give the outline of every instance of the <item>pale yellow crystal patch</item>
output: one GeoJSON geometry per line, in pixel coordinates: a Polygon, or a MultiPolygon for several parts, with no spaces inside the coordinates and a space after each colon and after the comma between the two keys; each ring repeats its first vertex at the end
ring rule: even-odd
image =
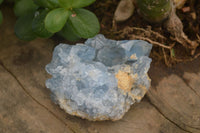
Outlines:
{"type": "Polygon", "coordinates": [[[118,82],[118,88],[122,89],[126,91],[130,91],[132,87],[132,86],[135,81],[131,75],[129,73],[119,70],[117,74],[114,76],[117,78],[118,82]]]}
{"type": "Polygon", "coordinates": [[[132,54],[130,57],[130,59],[134,59],[137,60],[138,59],[136,55],[137,54],[132,54]]]}

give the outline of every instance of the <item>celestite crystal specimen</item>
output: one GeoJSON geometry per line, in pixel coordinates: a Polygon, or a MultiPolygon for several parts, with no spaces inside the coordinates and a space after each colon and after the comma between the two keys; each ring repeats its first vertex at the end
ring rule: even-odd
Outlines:
{"type": "Polygon", "coordinates": [[[150,87],[150,80],[147,73],[150,66],[151,60],[148,56],[153,45],[141,40],[132,40],[116,41],[107,39],[102,35],[100,34],[95,37],[87,40],[84,44],[69,45],[65,44],[60,44],[54,49],[52,62],[46,66],[46,71],[53,76],[46,81],[46,85],[52,92],[54,102],[56,103],[69,114],[81,117],[92,121],[101,120],[120,120],[133,103],[140,101],[150,87]]]}

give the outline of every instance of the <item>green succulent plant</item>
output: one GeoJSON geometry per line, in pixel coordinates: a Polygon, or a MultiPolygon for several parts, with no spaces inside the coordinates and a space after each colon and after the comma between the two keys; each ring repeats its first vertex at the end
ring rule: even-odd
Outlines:
{"type": "Polygon", "coordinates": [[[100,26],[97,18],[95,14],[90,11],[82,8],[91,4],[96,1],[94,0],[40,0],[19,0],[15,3],[14,10],[15,14],[19,17],[16,23],[15,28],[15,32],[18,38],[25,40],[32,40],[37,37],[46,38],[50,37],[56,33],[57,34],[71,41],[74,41],[81,38],[89,38],[94,36],[100,31],[100,26]]]}
{"type": "Polygon", "coordinates": [[[0,5],[3,1],[4,0],[0,0],[0,5]]]}
{"type": "Polygon", "coordinates": [[[172,1],[170,0],[137,0],[137,5],[139,9],[139,12],[143,18],[150,22],[160,22],[169,16],[170,13],[172,9],[172,1]]]}
{"type": "Polygon", "coordinates": [[[0,12],[0,24],[1,24],[3,20],[3,16],[1,10],[0,12]]]}
{"type": "MultiPolygon", "coordinates": [[[[3,20],[3,16],[1,10],[0,11],[0,24],[1,24],[3,20]]],[[[4,0],[0,0],[0,5],[3,1],[4,0]]]]}

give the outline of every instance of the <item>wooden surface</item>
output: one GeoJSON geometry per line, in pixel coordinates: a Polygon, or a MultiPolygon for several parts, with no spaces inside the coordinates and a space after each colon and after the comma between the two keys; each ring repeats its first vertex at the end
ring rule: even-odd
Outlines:
{"type": "Polygon", "coordinates": [[[0,27],[0,133],[200,133],[200,59],[184,64],[179,64],[171,68],[167,68],[163,65],[158,65],[152,64],[149,74],[152,80],[152,87],[143,100],[139,103],[134,105],[126,114],[123,119],[115,122],[110,121],[98,122],[92,122],[68,115],[50,100],[50,91],[45,86],[45,80],[50,77],[45,71],[44,66],[50,62],[53,48],[56,43],[49,39],[39,39],[29,42],[24,42],[19,40],[15,37],[13,29],[14,29],[15,18],[10,8],[4,8],[2,13],[6,14],[4,22],[0,27]]]}

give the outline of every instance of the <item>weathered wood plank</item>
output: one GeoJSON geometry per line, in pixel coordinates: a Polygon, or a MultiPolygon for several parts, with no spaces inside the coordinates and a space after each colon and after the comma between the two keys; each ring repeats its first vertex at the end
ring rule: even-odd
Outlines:
{"type": "MultiPolygon", "coordinates": [[[[74,121],[68,120],[71,116],[67,114],[52,102],[50,98],[50,92],[45,86],[45,82],[48,77],[51,77],[45,71],[45,66],[51,59],[51,54],[53,46],[52,40],[48,40],[38,39],[37,40],[30,42],[25,45],[22,46],[18,45],[14,45],[1,51],[0,58],[0,59],[8,70],[15,76],[31,96],[37,100],[43,107],[44,105],[44,109],[47,108],[52,111],[52,115],[56,115],[60,119],[66,124],[73,128],[75,132],[80,132],[80,125],[81,125],[78,121],[74,121]],[[11,53],[13,54],[8,54],[11,53]]],[[[86,132],[86,130],[82,129],[81,128],[81,132],[86,132]]]]}
{"type": "Polygon", "coordinates": [[[184,133],[186,132],[182,130],[172,123],[164,118],[147,100],[148,99],[143,99],[142,102],[136,105],[134,105],[124,117],[122,120],[114,122],[98,122],[92,123],[91,121],[89,128],[91,131],[91,133],[94,133],[95,131],[101,133],[184,133]]]}
{"type": "Polygon", "coordinates": [[[28,96],[27,95],[23,90],[16,80],[1,66],[0,67],[0,132],[3,133],[29,133],[44,132],[53,133],[57,132],[70,133],[71,131],[66,126],[66,125],[61,122],[53,116],[46,110],[45,110],[28,96]]]}
{"type": "MultiPolygon", "coordinates": [[[[198,73],[193,73],[185,72],[183,76],[183,77],[185,81],[192,90],[200,97],[200,72],[198,73]]],[[[200,66],[199,67],[200,69],[200,66]]]]}
{"type": "MultiPolygon", "coordinates": [[[[200,131],[200,98],[196,92],[189,86],[188,85],[183,78],[184,73],[184,69],[180,69],[180,67],[178,66],[174,68],[167,68],[158,66],[154,66],[150,71],[152,80],[152,87],[148,93],[148,96],[153,104],[159,109],[161,113],[163,113],[166,117],[167,118],[172,121],[183,129],[188,131],[190,132],[199,133],[200,131]],[[155,73],[156,71],[161,72],[159,73],[155,73]]],[[[189,84],[193,85],[197,87],[196,89],[198,92],[199,88],[192,82],[196,76],[196,81],[195,83],[199,84],[200,80],[196,75],[197,74],[193,74],[189,75],[192,76],[190,80],[189,84]]],[[[195,71],[193,70],[195,69],[191,70],[189,71],[195,71]]],[[[199,67],[197,66],[192,66],[195,67],[199,67]]]]}

